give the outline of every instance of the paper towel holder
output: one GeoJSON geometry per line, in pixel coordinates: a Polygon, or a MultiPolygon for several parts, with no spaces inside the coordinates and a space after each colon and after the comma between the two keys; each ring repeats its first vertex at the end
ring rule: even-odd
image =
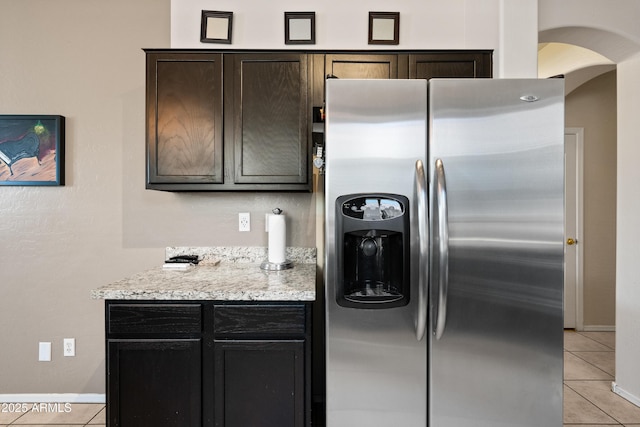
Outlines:
{"type": "MultiPolygon", "coordinates": [[[[275,271],[289,269],[293,267],[293,263],[289,260],[285,260],[285,261],[281,263],[277,263],[266,261],[261,264],[260,268],[264,270],[275,271]]],[[[273,214],[278,215],[282,214],[282,209],[276,208],[272,210],[273,214]]]]}
{"type": "Polygon", "coordinates": [[[261,269],[271,271],[277,271],[282,270],[289,269],[293,267],[293,262],[289,260],[284,261],[286,262],[280,263],[273,263],[266,261],[263,262],[260,267],[261,269]]]}

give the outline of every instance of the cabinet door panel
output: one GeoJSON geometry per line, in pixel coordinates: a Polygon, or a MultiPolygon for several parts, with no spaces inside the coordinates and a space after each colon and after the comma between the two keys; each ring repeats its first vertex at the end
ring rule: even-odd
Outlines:
{"type": "Polygon", "coordinates": [[[451,53],[413,54],[409,55],[409,78],[418,78],[422,79],[437,78],[468,78],[491,77],[492,73],[491,66],[491,54],[487,52],[456,52],[451,53]]]}
{"type": "Polygon", "coordinates": [[[215,364],[214,376],[215,390],[215,426],[220,427],[301,427],[305,424],[304,355],[304,340],[269,341],[231,340],[216,340],[214,344],[215,364]]]}
{"type": "Polygon", "coordinates": [[[234,137],[235,183],[288,184],[302,184],[308,182],[308,161],[309,154],[307,128],[308,95],[307,75],[308,69],[307,56],[302,54],[235,54],[232,58],[234,66],[233,88],[231,94],[234,98],[235,105],[234,118],[234,137]]]}
{"type": "Polygon", "coordinates": [[[376,54],[359,55],[341,54],[328,54],[325,59],[326,69],[326,74],[331,75],[343,79],[394,79],[398,78],[398,56],[393,54],[388,55],[376,54]]]}
{"type": "Polygon", "coordinates": [[[108,340],[107,393],[108,425],[112,427],[201,427],[201,341],[197,339],[174,340],[108,340]]]}
{"type": "Polygon", "coordinates": [[[222,102],[222,54],[148,54],[147,59],[148,74],[147,99],[147,131],[149,164],[148,183],[221,183],[225,180],[223,175],[222,102]]]}

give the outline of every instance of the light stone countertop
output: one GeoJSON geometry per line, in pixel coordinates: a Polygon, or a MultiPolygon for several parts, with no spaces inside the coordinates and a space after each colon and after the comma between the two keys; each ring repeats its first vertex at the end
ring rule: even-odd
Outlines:
{"type": "Polygon", "coordinates": [[[165,250],[167,257],[183,254],[197,254],[202,260],[198,265],[185,270],[165,270],[161,266],[132,276],[101,287],[90,292],[93,299],[169,300],[274,301],[315,301],[316,265],[316,248],[287,248],[287,259],[293,262],[293,268],[279,271],[268,271],[260,269],[260,262],[267,260],[267,248],[222,247],[204,248],[180,248],[170,247],[165,250]]]}

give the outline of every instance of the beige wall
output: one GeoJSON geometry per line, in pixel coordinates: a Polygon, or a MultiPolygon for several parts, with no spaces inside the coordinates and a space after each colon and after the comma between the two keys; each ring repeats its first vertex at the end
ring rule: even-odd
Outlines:
{"type": "Polygon", "coordinates": [[[566,127],[584,127],[584,237],[582,241],[584,256],[584,328],[615,325],[616,231],[616,72],[612,71],[587,82],[566,97],[566,127]]]}
{"type": "Polygon", "coordinates": [[[640,244],[640,220],[640,169],[637,162],[640,157],[640,147],[638,136],[638,120],[640,112],[640,53],[633,58],[618,64],[618,159],[617,252],[616,327],[616,384],[614,390],[640,407],[640,341],[637,334],[640,329],[640,244]]]}
{"type": "Polygon", "coordinates": [[[170,43],[170,0],[114,0],[107,2],[95,0],[0,0],[0,114],[60,114],[67,118],[66,186],[57,188],[35,187],[0,187],[0,394],[35,393],[104,393],[104,318],[102,301],[91,301],[89,290],[163,262],[165,245],[213,246],[218,245],[267,246],[263,214],[277,206],[290,214],[288,245],[315,247],[315,205],[311,194],[179,194],[144,190],[144,181],[144,47],[168,47],[170,43]],[[237,213],[246,211],[252,212],[252,232],[237,233],[237,213]],[[39,341],[52,341],[52,362],[37,362],[39,341]],[[62,357],[62,338],[76,337],[77,357],[62,357]]]}

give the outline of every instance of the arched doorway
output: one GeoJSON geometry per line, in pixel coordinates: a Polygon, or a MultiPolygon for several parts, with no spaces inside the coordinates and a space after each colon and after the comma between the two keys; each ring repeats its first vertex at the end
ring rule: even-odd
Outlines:
{"type": "Polygon", "coordinates": [[[539,39],[541,43],[559,42],[588,48],[603,55],[617,65],[616,77],[617,109],[617,178],[616,281],[615,381],[609,388],[640,407],[640,366],[636,363],[640,355],[640,343],[637,339],[637,326],[640,319],[640,289],[637,285],[639,250],[637,242],[640,237],[640,224],[637,220],[640,210],[640,171],[637,167],[637,160],[640,156],[640,148],[637,143],[637,119],[640,114],[640,105],[637,101],[640,93],[640,31],[634,18],[640,13],[640,4],[633,0],[619,2],[614,9],[609,3],[596,0],[568,0],[562,3],[551,0],[539,0],[539,39]]]}
{"type": "MultiPolygon", "coordinates": [[[[589,49],[564,43],[544,43],[539,46],[539,77],[543,78],[561,74],[565,77],[565,117],[566,127],[583,129],[583,156],[582,171],[577,170],[577,176],[566,176],[566,200],[576,201],[577,215],[566,215],[566,230],[575,230],[581,226],[584,231],[578,240],[573,236],[566,235],[578,243],[565,245],[565,252],[567,272],[575,265],[577,273],[565,275],[567,280],[576,280],[575,284],[566,283],[565,326],[579,330],[596,331],[615,330],[615,304],[616,188],[616,91],[615,64],[607,58],[589,49]],[[583,189],[584,197],[576,199],[579,187],[583,189]],[[582,183],[574,180],[579,177],[583,177],[582,183]]],[[[575,164],[576,158],[570,159],[571,151],[567,153],[567,162],[575,164]]]]}

